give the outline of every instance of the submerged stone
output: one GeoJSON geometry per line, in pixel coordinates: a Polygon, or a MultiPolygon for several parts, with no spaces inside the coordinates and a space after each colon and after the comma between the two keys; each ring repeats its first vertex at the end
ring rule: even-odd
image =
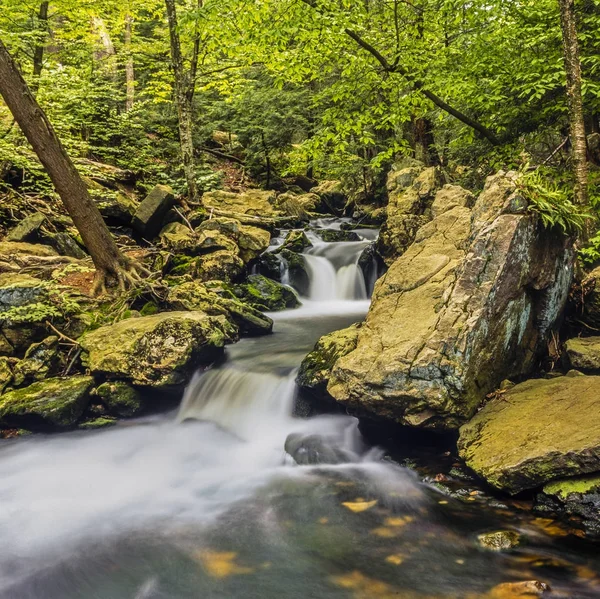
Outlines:
{"type": "Polygon", "coordinates": [[[580,375],[527,381],[511,388],[497,398],[491,401],[467,424],[460,429],[459,454],[469,467],[493,486],[513,494],[523,490],[537,487],[555,479],[600,471],[600,378],[580,375]]]}
{"type": "Polygon", "coordinates": [[[477,537],[480,545],[484,548],[493,551],[505,551],[519,546],[520,542],[520,535],[514,531],[501,530],[488,533],[481,534],[477,537]]]}
{"type": "Polygon", "coordinates": [[[339,464],[352,462],[356,459],[348,452],[337,446],[335,442],[325,437],[315,434],[309,435],[298,433],[292,433],[286,438],[285,445],[285,450],[287,454],[291,456],[298,465],[339,464]]]}
{"type": "Polygon", "coordinates": [[[113,325],[105,326],[84,335],[79,341],[84,351],[82,358],[93,374],[124,380],[136,385],[166,388],[183,384],[196,367],[213,361],[222,354],[225,343],[231,340],[235,334],[225,317],[210,316],[200,311],[185,312],[170,312],[123,320],[113,325]]]}
{"type": "Polygon", "coordinates": [[[89,393],[94,382],[92,377],[86,376],[75,376],[67,378],[53,378],[35,383],[25,388],[8,392],[0,397],[0,425],[7,427],[21,427],[33,430],[52,428],[68,428],[73,427],[83,413],[89,402],[89,393]]]}

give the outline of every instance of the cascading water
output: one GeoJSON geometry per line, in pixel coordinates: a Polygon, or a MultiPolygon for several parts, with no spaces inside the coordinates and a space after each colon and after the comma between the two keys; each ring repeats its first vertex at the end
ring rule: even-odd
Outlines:
{"type": "MultiPolygon", "coordinates": [[[[324,243],[315,234],[312,248],[304,255],[311,281],[309,297],[298,310],[274,314],[274,335],[244,340],[228,348],[224,365],[193,377],[177,414],[136,420],[110,430],[17,440],[0,448],[0,599],[239,599],[248,597],[302,599],[307,597],[339,599],[400,597],[441,599],[488,598],[491,587],[507,580],[535,578],[531,563],[542,562],[544,578],[559,590],[557,597],[597,598],[598,587],[579,575],[600,568],[597,555],[562,547],[557,550],[537,526],[486,512],[474,502],[468,508],[420,483],[415,474],[388,461],[364,445],[354,418],[341,414],[302,419],[292,416],[296,392],[294,381],[298,365],[320,336],[362,319],[368,307],[364,282],[357,259],[372,237],[363,241],[324,243]],[[476,539],[477,531],[518,526],[529,542],[515,555],[480,551],[476,539]],[[283,447],[303,466],[291,467],[283,447]],[[552,563],[559,563],[553,577],[552,563]]],[[[338,229],[334,220],[315,224],[338,229]]]]}

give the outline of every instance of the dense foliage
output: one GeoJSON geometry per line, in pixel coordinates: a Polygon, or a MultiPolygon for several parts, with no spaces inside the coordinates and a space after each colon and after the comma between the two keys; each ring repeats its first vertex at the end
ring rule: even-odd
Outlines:
{"type": "MultiPolygon", "coordinates": [[[[517,168],[527,163],[566,172],[569,158],[568,127],[558,6],[556,0],[492,0],[470,2],[447,0],[182,0],[177,3],[182,50],[186,61],[191,61],[196,39],[198,67],[195,73],[194,132],[200,188],[221,186],[223,174],[213,163],[222,159],[268,186],[276,186],[282,177],[307,174],[321,178],[342,178],[347,185],[374,194],[388,165],[400,153],[444,165],[455,179],[477,189],[486,175],[499,168],[517,168]]],[[[163,181],[183,191],[185,184],[179,164],[177,122],[169,48],[169,34],[162,0],[138,2],[56,0],[48,4],[47,19],[41,18],[44,2],[5,0],[0,17],[0,32],[72,156],[108,162],[135,172],[140,185],[163,181]],[[128,106],[126,76],[128,63],[134,68],[134,104],[128,106]]],[[[600,0],[578,0],[577,7],[584,76],[584,99],[589,134],[599,132],[600,92],[600,0]]],[[[0,179],[26,190],[49,191],[50,185],[6,109],[0,103],[0,179]]],[[[561,173],[556,179],[570,184],[561,173]]]]}

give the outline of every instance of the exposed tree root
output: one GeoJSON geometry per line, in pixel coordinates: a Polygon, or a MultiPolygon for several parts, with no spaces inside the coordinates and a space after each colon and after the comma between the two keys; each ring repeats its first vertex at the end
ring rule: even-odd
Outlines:
{"type": "Polygon", "coordinates": [[[93,285],[91,291],[92,295],[96,297],[107,293],[107,285],[111,283],[116,283],[119,291],[123,292],[129,289],[146,285],[148,280],[152,273],[140,263],[127,257],[122,257],[122,259],[113,266],[105,268],[97,268],[93,285]]]}

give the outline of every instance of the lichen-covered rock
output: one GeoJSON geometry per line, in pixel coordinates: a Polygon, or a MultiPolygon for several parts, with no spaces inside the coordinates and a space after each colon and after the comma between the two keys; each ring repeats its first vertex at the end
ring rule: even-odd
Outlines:
{"type": "Polygon", "coordinates": [[[96,394],[111,413],[121,417],[132,417],[138,414],[142,411],[143,407],[141,395],[137,390],[127,383],[122,381],[109,381],[99,386],[96,390],[96,394]]]}
{"type": "Polygon", "coordinates": [[[491,401],[467,424],[460,429],[459,454],[469,467],[494,487],[513,493],[542,485],[554,479],[600,471],[600,378],[580,375],[526,381],[507,390],[497,398],[491,401]]]}
{"type": "Polygon", "coordinates": [[[0,313],[7,311],[11,308],[23,306],[34,302],[41,298],[44,294],[44,289],[43,282],[39,279],[26,274],[6,273],[0,275],[0,313]]]}
{"type": "Polygon", "coordinates": [[[226,318],[210,316],[202,311],[187,312],[170,312],[123,320],[113,325],[102,327],[81,337],[79,341],[84,351],[82,358],[93,374],[126,381],[135,385],[165,388],[181,385],[197,366],[211,362],[223,353],[224,344],[234,338],[235,334],[226,318]]]}
{"type": "Polygon", "coordinates": [[[83,178],[87,186],[91,197],[104,219],[111,225],[128,225],[130,224],[138,206],[138,202],[122,192],[110,189],[88,177],[83,178]]]}
{"type": "Polygon", "coordinates": [[[0,395],[4,392],[7,387],[12,383],[13,379],[12,362],[6,357],[0,357],[0,395]]]}
{"type": "Polygon", "coordinates": [[[35,240],[39,230],[46,219],[44,214],[37,212],[20,221],[17,225],[8,232],[6,237],[6,241],[13,242],[26,242],[35,240]]]}
{"type": "Polygon", "coordinates": [[[224,217],[216,217],[203,221],[197,228],[197,230],[216,230],[226,236],[237,239],[241,229],[241,222],[236,219],[224,217]]]}
{"type": "Polygon", "coordinates": [[[485,549],[493,551],[505,551],[517,547],[520,543],[520,534],[514,531],[501,530],[487,533],[485,533],[478,535],[478,543],[485,549]]]}
{"type": "Polygon", "coordinates": [[[298,194],[289,192],[278,195],[276,202],[276,206],[288,215],[302,218],[305,217],[307,212],[319,212],[322,208],[322,202],[320,197],[314,193],[304,193],[298,194]]]}
{"type": "Polygon", "coordinates": [[[243,261],[247,263],[259,257],[269,246],[271,237],[268,231],[258,227],[243,225],[240,229],[237,239],[237,243],[239,247],[239,254],[243,261]]]}
{"type": "Polygon", "coordinates": [[[189,253],[193,256],[196,252],[196,248],[198,239],[198,235],[188,227],[178,222],[172,222],[164,226],[159,234],[160,241],[165,248],[173,252],[189,253]]]}
{"type": "Polygon", "coordinates": [[[231,293],[227,296],[219,294],[206,288],[203,284],[197,281],[191,281],[172,287],[169,291],[167,299],[168,304],[175,310],[200,310],[215,316],[221,315],[231,319],[236,324],[241,334],[250,335],[260,335],[272,333],[273,321],[258,310],[249,305],[241,302],[231,293]]]}
{"type": "Polygon", "coordinates": [[[303,230],[291,230],[286,236],[283,243],[274,253],[281,253],[284,249],[296,253],[300,253],[313,245],[303,230]]]}
{"type": "Polygon", "coordinates": [[[0,259],[9,261],[11,256],[16,255],[43,257],[53,257],[58,256],[57,252],[51,247],[43,244],[35,244],[20,242],[2,241],[4,242],[0,242],[0,259]]]}
{"type": "Polygon", "coordinates": [[[345,329],[333,332],[320,338],[313,350],[306,357],[302,363],[296,380],[299,386],[309,390],[318,396],[324,396],[332,369],[337,360],[353,351],[356,347],[360,325],[355,324],[345,329]]]}
{"type": "Polygon", "coordinates": [[[387,218],[381,229],[378,244],[378,251],[389,265],[404,252],[411,245],[419,229],[433,218],[431,207],[441,183],[441,175],[439,169],[434,167],[426,168],[422,166],[409,166],[398,171],[392,170],[389,175],[387,185],[389,199],[387,209],[387,218]]]}
{"type": "Polygon", "coordinates": [[[56,233],[51,233],[44,235],[43,240],[56,250],[59,255],[71,257],[80,260],[82,260],[88,257],[85,251],[81,248],[70,234],[65,232],[60,232],[56,233]]]}
{"type": "Polygon", "coordinates": [[[244,263],[240,257],[234,252],[226,250],[219,250],[211,253],[207,255],[198,257],[195,265],[194,276],[201,281],[220,280],[227,282],[231,282],[238,278],[242,273],[244,269],[244,263]]]}
{"type": "Polygon", "coordinates": [[[234,287],[234,293],[245,302],[257,309],[263,311],[279,311],[298,307],[300,303],[295,293],[289,288],[283,285],[261,275],[250,275],[246,283],[238,285],[234,287]]]}
{"type": "Polygon", "coordinates": [[[534,215],[528,213],[516,186],[516,173],[501,173],[489,179],[473,210],[460,205],[440,214],[418,231],[414,242],[377,283],[365,325],[361,328],[356,349],[335,363],[327,391],[337,400],[352,409],[407,425],[441,429],[455,429],[472,417],[483,400],[504,379],[529,373],[535,365],[564,307],[572,277],[573,251],[570,243],[555,232],[543,229],[534,215]]]}
{"type": "Polygon", "coordinates": [[[549,483],[543,487],[543,492],[537,495],[534,509],[538,514],[572,520],[576,526],[580,526],[591,537],[600,537],[600,473],[586,476],[559,480],[549,483]]]}
{"type": "Polygon", "coordinates": [[[0,425],[7,427],[22,427],[32,430],[42,430],[50,428],[69,428],[74,426],[83,413],[89,401],[89,393],[94,382],[92,377],[86,376],[76,376],[68,378],[53,378],[38,382],[24,388],[8,392],[0,397],[0,425]]]}
{"type": "Polygon", "coordinates": [[[273,215],[276,198],[275,192],[258,190],[248,190],[243,193],[235,193],[217,190],[205,193],[202,199],[204,205],[208,211],[212,208],[234,214],[245,214],[261,216],[269,216],[273,215]]]}
{"type": "Polygon", "coordinates": [[[165,216],[174,203],[174,196],[171,188],[164,185],[156,185],[139,205],[136,209],[132,222],[133,228],[141,235],[147,239],[151,239],[157,235],[162,228],[163,224],[163,220],[165,216]]]}
{"type": "Polygon", "coordinates": [[[568,365],[574,369],[589,373],[595,373],[600,371],[600,337],[596,336],[584,338],[575,338],[567,340],[565,347],[568,365]]]}
{"type": "Polygon", "coordinates": [[[58,337],[54,336],[50,336],[39,342],[32,344],[27,350],[23,359],[18,362],[13,369],[14,381],[14,386],[18,387],[47,378],[52,375],[60,360],[58,342],[58,337]]]}

